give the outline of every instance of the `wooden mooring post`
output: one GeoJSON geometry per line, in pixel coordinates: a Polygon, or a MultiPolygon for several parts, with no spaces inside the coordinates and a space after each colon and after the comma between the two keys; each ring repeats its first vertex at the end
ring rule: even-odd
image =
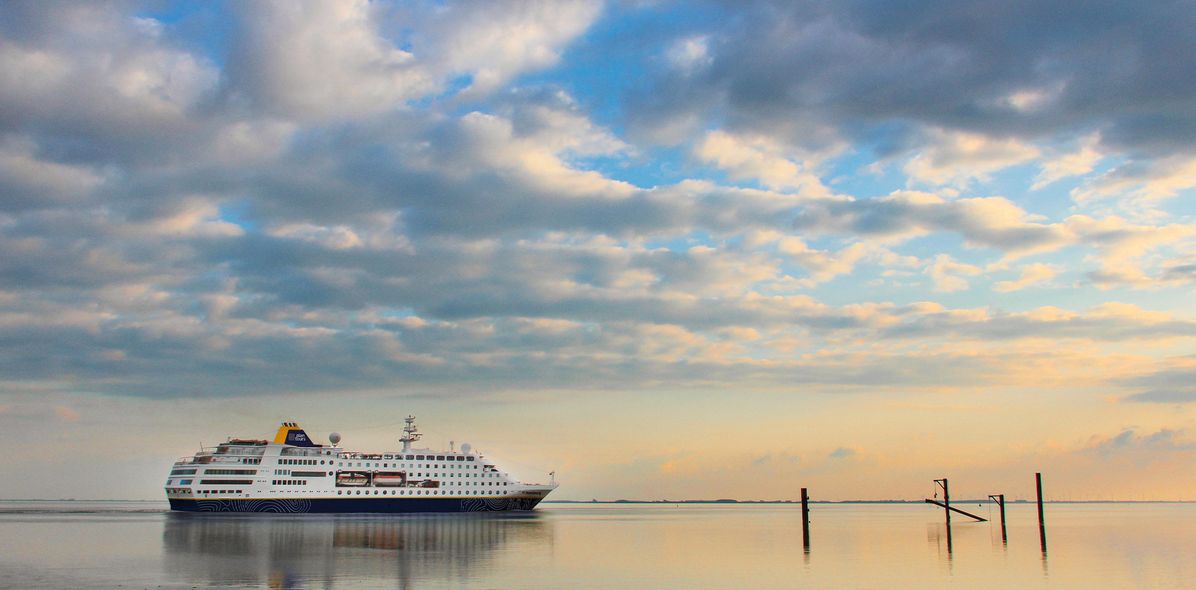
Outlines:
{"type": "Polygon", "coordinates": [[[801,490],[802,527],[803,537],[803,545],[806,552],[810,551],[810,532],[809,525],[810,523],[807,488],[802,487],[801,490]]]}
{"type": "Polygon", "coordinates": [[[989,495],[989,498],[998,504],[999,510],[1001,530],[1002,539],[1003,543],[1007,543],[1007,536],[1005,512],[1005,494],[998,494],[996,495],[989,495]]]}
{"type": "Polygon", "coordinates": [[[1040,543],[1042,552],[1045,554],[1047,550],[1047,543],[1045,529],[1042,484],[1042,477],[1040,472],[1035,473],[1036,484],[1038,517],[1040,534],[1040,543]]]}

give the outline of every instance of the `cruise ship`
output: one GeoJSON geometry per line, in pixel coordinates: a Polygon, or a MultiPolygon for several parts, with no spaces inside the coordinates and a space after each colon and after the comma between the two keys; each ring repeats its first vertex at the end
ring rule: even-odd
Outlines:
{"type": "Polygon", "coordinates": [[[465,443],[458,450],[452,443],[448,451],[412,447],[421,438],[412,415],[405,419],[400,451],[380,453],[351,452],[339,447],[340,434],[331,433],[328,445],[316,444],[296,422],[283,422],[273,440],[231,439],[214,447],[205,447],[193,456],[179,459],[172,467],[164,488],[172,510],[195,512],[349,513],[461,512],[531,510],[556,487],[555,474],[547,484],[519,482],[465,443]]]}

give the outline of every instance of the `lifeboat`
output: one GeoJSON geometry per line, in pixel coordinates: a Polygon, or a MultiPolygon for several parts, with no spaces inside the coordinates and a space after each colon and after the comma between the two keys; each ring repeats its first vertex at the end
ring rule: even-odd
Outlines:
{"type": "Polygon", "coordinates": [[[374,485],[380,487],[401,487],[406,485],[406,473],[402,471],[375,471],[373,477],[374,485]]]}
{"type": "Polygon", "coordinates": [[[336,475],[336,485],[339,487],[364,487],[370,484],[370,472],[348,471],[338,471],[336,475]]]}

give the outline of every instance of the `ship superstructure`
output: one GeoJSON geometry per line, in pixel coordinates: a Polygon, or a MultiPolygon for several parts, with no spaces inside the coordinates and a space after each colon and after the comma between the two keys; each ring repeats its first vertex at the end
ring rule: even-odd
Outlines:
{"type": "Polygon", "coordinates": [[[250,512],[321,513],[366,512],[375,513],[531,510],[558,485],[554,481],[545,484],[520,482],[464,443],[458,451],[453,444],[448,451],[412,447],[421,438],[413,416],[408,416],[403,431],[401,451],[380,453],[351,452],[339,447],[340,435],[332,432],[329,445],[315,444],[295,422],[283,422],[273,440],[233,439],[181,459],[173,465],[164,488],[172,510],[208,512],[250,512]]]}

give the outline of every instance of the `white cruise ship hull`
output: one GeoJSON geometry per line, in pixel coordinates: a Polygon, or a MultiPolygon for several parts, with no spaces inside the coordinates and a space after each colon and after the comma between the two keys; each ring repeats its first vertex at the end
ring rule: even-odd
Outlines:
{"type": "Polygon", "coordinates": [[[171,510],[191,512],[259,513],[428,513],[519,511],[532,510],[546,496],[546,492],[537,495],[525,494],[503,497],[389,497],[335,498],[211,498],[198,499],[174,498],[169,499],[171,510]]]}
{"type": "Polygon", "coordinates": [[[556,487],[555,482],[549,484],[520,482],[485,457],[462,444],[462,449],[438,450],[415,448],[410,443],[420,438],[411,417],[407,417],[402,450],[382,453],[351,452],[336,446],[340,435],[329,435],[333,445],[316,445],[296,423],[283,423],[273,441],[262,439],[233,439],[179,460],[172,467],[164,489],[172,510],[188,512],[251,513],[392,513],[530,511],[556,487]]]}

